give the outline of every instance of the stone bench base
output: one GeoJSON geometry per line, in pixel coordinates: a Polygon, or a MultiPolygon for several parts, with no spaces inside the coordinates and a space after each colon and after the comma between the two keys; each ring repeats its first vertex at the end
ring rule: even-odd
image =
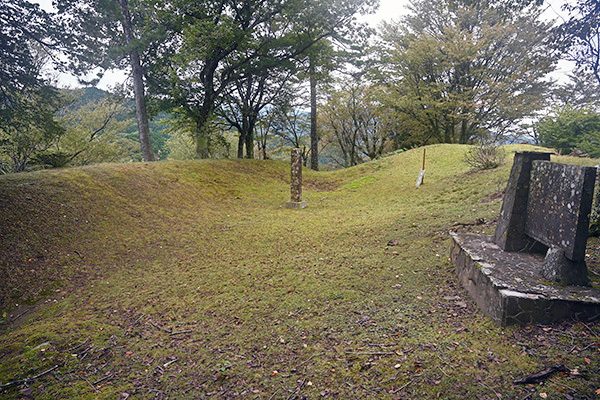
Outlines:
{"type": "Polygon", "coordinates": [[[582,286],[562,286],[545,281],[540,272],[545,257],[539,255],[523,253],[504,252],[494,243],[491,237],[471,234],[462,234],[451,232],[452,240],[451,257],[461,284],[465,287],[484,314],[500,325],[525,324],[546,324],[568,319],[583,320],[592,320],[600,318],[600,289],[582,286]]]}

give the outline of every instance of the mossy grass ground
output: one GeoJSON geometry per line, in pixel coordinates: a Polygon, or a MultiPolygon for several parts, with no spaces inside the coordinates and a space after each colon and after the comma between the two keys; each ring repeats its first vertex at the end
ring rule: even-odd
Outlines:
{"type": "MultiPolygon", "coordinates": [[[[271,161],[204,161],[101,166],[0,177],[2,303],[4,322],[0,336],[0,385],[49,372],[32,380],[3,388],[2,398],[90,398],[391,399],[444,398],[449,399],[598,398],[600,386],[600,323],[569,322],[556,326],[498,327],[481,314],[458,283],[448,256],[450,228],[492,233],[512,163],[492,171],[470,172],[462,161],[467,146],[439,145],[428,147],[424,185],[414,187],[421,165],[422,149],[411,150],[336,173],[304,171],[304,196],[309,208],[295,211],[282,206],[289,198],[289,164],[271,161]],[[561,363],[570,370],[535,385],[517,385],[513,380],[561,363]]],[[[555,161],[597,164],[597,160],[556,157],[555,161]]]]}

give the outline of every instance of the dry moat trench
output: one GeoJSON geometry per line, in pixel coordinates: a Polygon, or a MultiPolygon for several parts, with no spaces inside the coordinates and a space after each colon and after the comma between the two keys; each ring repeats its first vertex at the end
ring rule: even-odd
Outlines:
{"type": "MultiPolygon", "coordinates": [[[[155,165],[111,166],[28,176],[26,181],[1,182],[4,193],[28,197],[38,206],[13,213],[13,236],[11,252],[21,266],[33,262],[41,274],[30,278],[31,288],[46,277],[52,284],[31,297],[40,306],[25,314],[0,335],[0,382],[4,398],[187,398],[294,399],[337,398],[391,399],[410,398],[568,398],[594,399],[599,388],[599,322],[501,328],[482,316],[458,282],[448,257],[450,228],[489,232],[500,207],[497,196],[508,176],[508,167],[483,173],[470,173],[461,163],[463,146],[432,146],[425,184],[417,191],[414,186],[422,152],[410,151],[337,174],[304,172],[306,180],[319,183],[303,192],[309,206],[306,210],[287,210],[279,206],[289,199],[288,164],[256,162],[160,163],[155,165]],[[520,384],[516,381],[557,364],[566,368],[535,384],[520,384]],[[460,226],[480,219],[485,225],[460,226]],[[61,209],[54,220],[42,217],[61,209]]],[[[597,265],[599,244],[590,242],[590,265],[597,265]]],[[[15,286],[28,296],[24,273],[15,286]]]]}

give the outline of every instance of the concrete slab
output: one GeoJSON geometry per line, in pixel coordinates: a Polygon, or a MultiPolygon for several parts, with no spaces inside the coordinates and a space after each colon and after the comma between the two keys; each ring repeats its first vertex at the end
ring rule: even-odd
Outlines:
{"type": "Polygon", "coordinates": [[[584,286],[565,286],[545,281],[541,274],[541,270],[544,259],[543,255],[513,252],[505,252],[493,242],[493,238],[488,236],[451,232],[452,241],[451,258],[455,265],[457,274],[461,283],[467,290],[484,314],[500,325],[525,324],[532,324],[536,323],[547,324],[567,319],[573,319],[586,321],[600,318],[600,288],[584,286]]]}

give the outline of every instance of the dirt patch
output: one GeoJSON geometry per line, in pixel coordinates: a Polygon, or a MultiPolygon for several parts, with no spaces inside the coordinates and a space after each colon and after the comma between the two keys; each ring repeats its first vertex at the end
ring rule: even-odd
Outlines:
{"type": "Polygon", "coordinates": [[[336,190],[340,187],[337,183],[329,181],[315,180],[305,180],[303,185],[306,190],[310,190],[318,192],[331,192],[336,190]]]}
{"type": "Polygon", "coordinates": [[[489,203],[491,202],[502,201],[504,196],[504,189],[500,191],[496,192],[489,195],[481,199],[480,203],[489,203]]]}

